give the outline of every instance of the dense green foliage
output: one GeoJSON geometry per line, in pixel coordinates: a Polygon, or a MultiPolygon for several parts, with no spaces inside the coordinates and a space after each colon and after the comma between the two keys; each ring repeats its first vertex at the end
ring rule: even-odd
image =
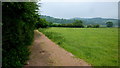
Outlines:
{"type": "Polygon", "coordinates": [[[94,66],[117,66],[118,64],[118,29],[116,28],[97,28],[99,29],[93,28],[57,28],[53,27],[51,28],[43,29],[39,29],[39,31],[43,32],[46,36],[56,43],[62,43],[58,45],[62,46],[61,47],[75,55],[75,56],[85,60],[86,61],[94,66]],[[63,41],[60,40],[65,40],[63,41]]]}
{"type": "Polygon", "coordinates": [[[45,28],[49,26],[49,23],[44,19],[38,19],[38,21],[35,25],[35,26],[37,29],[40,28],[45,28]]]}
{"type": "Polygon", "coordinates": [[[56,24],[52,23],[48,25],[51,27],[76,27],[83,28],[84,26],[82,21],[80,20],[76,20],[72,23],[62,24],[56,24]]]}
{"type": "Polygon", "coordinates": [[[101,27],[104,26],[106,27],[106,22],[109,21],[113,22],[113,26],[116,27],[118,26],[118,20],[116,19],[111,19],[107,18],[109,19],[105,18],[77,18],[65,19],[61,19],[48,16],[42,15],[39,17],[42,18],[46,19],[46,21],[60,24],[64,24],[71,23],[75,22],[75,20],[81,20],[84,24],[85,25],[91,25],[89,24],[94,25],[99,24],[101,27]]]}
{"type": "MultiPolygon", "coordinates": [[[[101,26],[99,24],[91,25],[92,24],[88,25],[84,25],[83,21],[79,20],[75,20],[73,23],[61,24],[57,24],[50,22],[46,22],[49,23],[45,26],[52,27],[67,27],[80,28],[85,28],[83,27],[92,28],[99,28],[101,26]]],[[[45,24],[44,21],[43,23],[45,24]]]]}
{"type": "Polygon", "coordinates": [[[111,22],[106,22],[107,27],[113,27],[113,23],[111,22]]]}
{"type": "Polygon", "coordinates": [[[2,25],[3,23],[2,28],[2,48],[3,46],[2,51],[3,57],[2,64],[3,68],[20,68],[27,62],[25,61],[29,59],[28,57],[30,53],[28,47],[29,44],[30,46],[33,40],[35,26],[34,26],[37,21],[37,20],[39,17],[36,10],[37,10],[37,6],[38,7],[36,3],[30,2],[3,2],[2,5],[2,25]]]}
{"type": "Polygon", "coordinates": [[[71,24],[74,25],[76,27],[84,27],[83,24],[84,23],[80,20],[77,20],[71,24]]]}

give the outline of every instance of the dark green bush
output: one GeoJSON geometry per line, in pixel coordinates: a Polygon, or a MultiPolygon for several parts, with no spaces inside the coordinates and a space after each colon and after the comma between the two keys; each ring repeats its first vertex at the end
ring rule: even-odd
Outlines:
{"type": "Polygon", "coordinates": [[[39,19],[37,23],[36,22],[35,26],[37,29],[40,28],[44,28],[48,27],[49,23],[44,19],[39,19]]]}
{"type": "Polygon", "coordinates": [[[113,27],[113,22],[109,21],[107,23],[106,21],[106,26],[109,27],[113,27]]]}
{"type": "Polygon", "coordinates": [[[2,28],[2,57],[3,55],[2,62],[2,67],[5,68],[21,68],[26,62],[29,58],[29,54],[30,54],[28,47],[32,43],[33,39],[35,26],[34,26],[37,21],[38,17],[39,17],[36,13],[37,7],[39,7],[35,4],[37,3],[29,2],[3,2],[2,5],[2,25],[3,23],[2,28]]]}

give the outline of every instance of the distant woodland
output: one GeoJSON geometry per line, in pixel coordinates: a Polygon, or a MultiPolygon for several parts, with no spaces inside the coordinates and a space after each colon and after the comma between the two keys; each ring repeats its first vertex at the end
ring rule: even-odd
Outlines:
{"type": "Polygon", "coordinates": [[[118,27],[118,20],[117,19],[105,18],[77,18],[65,19],[55,18],[50,16],[42,15],[39,17],[42,18],[49,22],[59,24],[63,24],[72,23],[76,21],[77,20],[81,20],[82,21],[84,25],[94,25],[98,24],[102,27],[106,27],[106,22],[110,22],[108,21],[113,22],[113,27],[118,27]]]}

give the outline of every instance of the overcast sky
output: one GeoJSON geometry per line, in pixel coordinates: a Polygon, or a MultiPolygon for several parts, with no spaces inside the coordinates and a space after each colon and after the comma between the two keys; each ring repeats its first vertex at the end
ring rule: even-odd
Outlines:
{"type": "Polygon", "coordinates": [[[111,0],[107,1],[108,0],[88,0],[90,1],[82,0],[68,0],[70,1],[66,0],[58,0],[60,1],[56,0],[51,0],[47,1],[49,0],[45,0],[40,2],[42,3],[40,9],[41,9],[40,11],[41,15],[45,15],[54,17],[59,18],[67,18],[65,19],[77,17],[86,18],[98,17],[109,18],[118,18],[118,0],[113,0],[115,1],[111,0]],[[102,2],[105,1],[107,2],[102,2]]]}

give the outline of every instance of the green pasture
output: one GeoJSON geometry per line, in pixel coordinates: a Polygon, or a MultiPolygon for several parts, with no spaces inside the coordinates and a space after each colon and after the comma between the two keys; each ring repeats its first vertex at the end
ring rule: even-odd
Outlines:
{"type": "Polygon", "coordinates": [[[117,66],[118,64],[118,29],[116,28],[57,28],[53,27],[51,28],[39,29],[40,32],[42,32],[49,38],[54,42],[61,46],[61,47],[75,55],[78,58],[80,58],[87,62],[93,66],[117,66]]]}

